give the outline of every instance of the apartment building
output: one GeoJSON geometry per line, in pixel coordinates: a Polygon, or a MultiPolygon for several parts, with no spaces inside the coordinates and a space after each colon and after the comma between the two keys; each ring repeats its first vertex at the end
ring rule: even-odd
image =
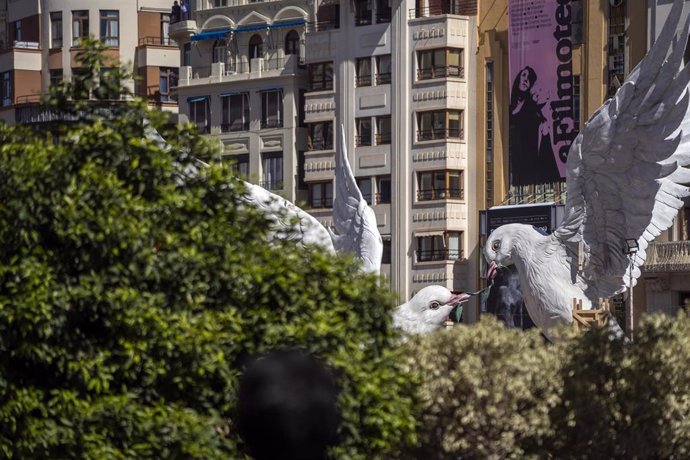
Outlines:
{"type": "MultiPolygon", "coordinates": [[[[310,74],[309,89],[305,96],[305,120],[312,140],[305,155],[305,181],[312,197],[324,194],[332,197],[335,143],[321,141],[324,133],[338,132],[343,125],[350,162],[360,188],[374,209],[385,246],[382,274],[404,301],[423,287],[432,284],[443,285],[453,291],[474,291],[477,244],[469,235],[476,232],[473,172],[467,169],[474,163],[473,121],[474,117],[473,95],[476,1],[403,0],[339,1],[322,0],[314,3],[315,24],[306,34],[306,63],[310,74]]],[[[311,211],[328,222],[330,209],[311,211]]]]}
{"type": "Polygon", "coordinates": [[[124,82],[137,94],[147,98],[151,104],[176,113],[177,105],[171,96],[171,88],[176,86],[179,61],[179,47],[168,39],[171,3],[167,0],[121,0],[116,2],[101,0],[5,0],[0,5],[6,9],[0,14],[3,47],[0,51],[0,88],[2,96],[0,107],[0,119],[8,123],[39,123],[50,119],[38,104],[41,95],[47,92],[50,85],[79,75],[80,70],[76,61],[79,39],[89,35],[99,38],[110,47],[109,53],[123,63],[132,65],[132,70],[142,78],[137,82],[124,82]]]}
{"type": "MultiPolygon", "coordinates": [[[[183,54],[177,91],[180,108],[180,121],[194,123],[200,131],[217,139],[222,149],[220,161],[232,161],[241,175],[293,201],[305,201],[309,199],[303,173],[304,153],[308,148],[307,128],[304,122],[304,95],[307,89],[308,73],[304,65],[305,49],[304,42],[307,25],[312,20],[308,0],[286,0],[255,2],[244,0],[197,1],[191,17],[171,26],[171,35],[180,45],[183,54]]],[[[317,207],[332,206],[332,198],[313,196],[311,203],[317,207]]],[[[331,134],[321,142],[334,142],[331,134]]]]}
{"type": "MultiPolygon", "coordinates": [[[[558,205],[566,202],[563,184],[536,183],[526,187],[515,187],[511,182],[510,145],[511,80],[509,76],[509,7],[512,0],[479,0],[478,24],[477,73],[475,82],[477,118],[475,131],[477,150],[476,163],[472,165],[477,174],[476,194],[482,210],[488,217],[482,224],[481,235],[475,235],[481,242],[496,223],[521,222],[542,226],[547,233],[560,223],[561,213],[558,205]]],[[[563,88],[572,89],[572,119],[576,130],[618,89],[627,75],[644,56],[647,49],[647,2],[634,0],[559,0],[558,4],[568,11],[567,46],[560,51],[568,51],[573,83],[563,83],[563,88]]],[[[637,320],[645,309],[643,282],[634,291],[635,309],[633,317],[637,320]]]]}

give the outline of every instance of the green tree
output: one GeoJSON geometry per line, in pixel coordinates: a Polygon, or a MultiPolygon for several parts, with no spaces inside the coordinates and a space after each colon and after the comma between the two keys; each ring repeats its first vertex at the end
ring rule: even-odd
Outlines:
{"type": "Polygon", "coordinates": [[[392,296],[370,276],[360,274],[357,263],[281,241],[266,242],[268,220],[242,203],[243,185],[222,164],[200,169],[188,152],[205,161],[213,157],[211,145],[189,128],[173,126],[163,114],[150,110],[119,85],[130,77],[121,67],[105,61],[102,45],[87,40],[80,60],[89,73],[77,87],[68,82],[52,92],[46,106],[66,122],[55,124],[60,142],[27,128],[0,125],[0,457],[21,458],[241,458],[241,444],[231,423],[237,383],[247,356],[279,347],[303,347],[326,361],[337,374],[342,390],[339,401],[343,417],[341,443],[332,454],[338,459],[375,459],[412,439],[415,421],[412,412],[414,381],[407,376],[391,323],[392,296]],[[84,92],[109,99],[116,92],[127,100],[106,104],[83,100],[84,92]],[[145,136],[147,127],[157,129],[170,143],[165,149],[145,136]]]}

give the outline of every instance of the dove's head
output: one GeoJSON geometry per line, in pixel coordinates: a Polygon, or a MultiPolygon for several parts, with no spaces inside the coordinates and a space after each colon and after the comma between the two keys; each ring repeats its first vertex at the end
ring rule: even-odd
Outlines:
{"type": "Polygon", "coordinates": [[[536,230],[531,226],[522,224],[507,224],[498,228],[491,233],[485,245],[485,255],[486,259],[489,264],[489,269],[488,278],[494,278],[498,267],[513,265],[517,247],[520,241],[530,237],[532,233],[537,234],[536,230]]]}
{"type": "Polygon", "coordinates": [[[406,304],[407,310],[407,314],[414,317],[414,321],[419,328],[418,332],[423,332],[441,327],[448,318],[454,307],[460,303],[465,302],[471,297],[467,294],[454,294],[449,290],[442,286],[434,285],[436,286],[428,286],[422,289],[406,304]]]}

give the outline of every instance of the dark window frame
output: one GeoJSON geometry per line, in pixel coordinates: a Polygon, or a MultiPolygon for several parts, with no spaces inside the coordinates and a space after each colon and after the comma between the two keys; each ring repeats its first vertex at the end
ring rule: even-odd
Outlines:
{"type": "Polygon", "coordinates": [[[457,169],[440,170],[422,171],[417,172],[417,202],[433,201],[440,200],[464,200],[464,171],[457,169]],[[452,186],[451,181],[452,176],[458,176],[458,187],[452,186]],[[437,186],[437,181],[441,175],[443,179],[441,186],[437,186]],[[430,183],[430,187],[422,186],[426,182],[430,183]]]}
{"type": "Polygon", "coordinates": [[[109,46],[116,47],[120,46],[120,20],[119,10],[99,10],[100,40],[105,44],[109,46]],[[113,36],[112,24],[115,24],[116,34],[113,36]]]}

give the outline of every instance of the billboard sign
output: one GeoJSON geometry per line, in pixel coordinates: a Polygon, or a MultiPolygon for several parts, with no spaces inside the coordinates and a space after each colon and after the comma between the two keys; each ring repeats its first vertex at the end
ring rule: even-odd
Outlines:
{"type": "Polygon", "coordinates": [[[559,182],[565,175],[565,165],[570,147],[578,132],[574,122],[571,24],[572,15],[571,0],[509,0],[509,82],[510,86],[509,127],[510,186],[519,186],[559,182]]]}

